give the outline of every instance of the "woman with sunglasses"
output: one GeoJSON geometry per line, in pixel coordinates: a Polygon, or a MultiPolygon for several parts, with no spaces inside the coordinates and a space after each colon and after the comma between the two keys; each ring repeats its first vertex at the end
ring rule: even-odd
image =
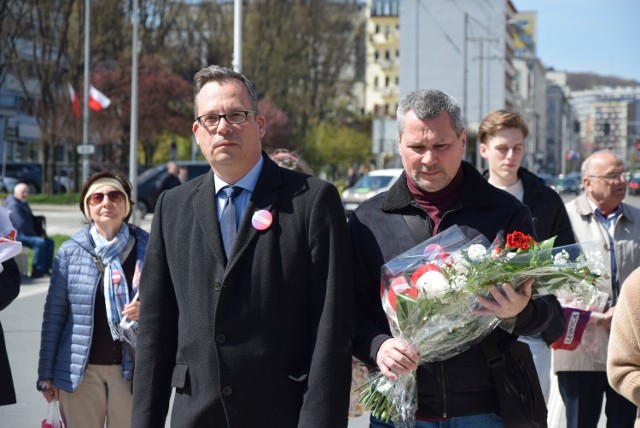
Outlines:
{"type": "Polygon", "coordinates": [[[95,428],[114,427],[129,427],[131,423],[132,400],[133,348],[127,328],[128,321],[138,321],[139,305],[136,296],[148,235],[144,230],[127,223],[132,212],[131,185],[125,177],[109,172],[101,172],[90,177],[83,187],[79,204],[88,224],[62,245],[55,259],[51,281],[45,304],[39,358],[37,387],[49,403],[54,399],[59,400],[61,413],[67,428],[95,428]]]}

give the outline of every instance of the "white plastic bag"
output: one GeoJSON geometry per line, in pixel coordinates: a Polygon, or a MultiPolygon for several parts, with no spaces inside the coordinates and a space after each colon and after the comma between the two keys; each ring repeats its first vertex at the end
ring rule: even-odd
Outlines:
{"type": "Polygon", "coordinates": [[[48,411],[46,419],[42,420],[41,428],[65,428],[65,426],[60,413],[59,404],[58,400],[53,399],[49,404],[48,411]]]}

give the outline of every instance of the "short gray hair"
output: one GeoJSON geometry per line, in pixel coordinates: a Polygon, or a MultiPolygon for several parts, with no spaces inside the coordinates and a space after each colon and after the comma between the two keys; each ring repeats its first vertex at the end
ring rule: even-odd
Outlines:
{"type": "Polygon", "coordinates": [[[410,93],[403,97],[398,105],[397,116],[397,128],[400,135],[404,130],[404,118],[405,114],[412,110],[420,120],[431,119],[437,116],[441,113],[445,112],[449,115],[452,127],[455,131],[457,136],[460,137],[464,128],[461,116],[461,110],[460,106],[455,99],[443,91],[437,90],[418,90],[410,93]]]}
{"type": "Polygon", "coordinates": [[[614,152],[610,150],[606,149],[602,149],[594,152],[586,158],[581,167],[581,173],[582,177],[586,177],[592,175],[593,175],[593,165],[594,161],[602,155],[607,154],[615,158],[624,164],[623,160],[614,152]]]}
{"type": "Polygon", "coordinates": [[[194,77],[194,118],[197,119],[198,111],[197,97],[203,87],[210,82],[221,82],[231,80],[239,80],[245,87],[249,96],[251,104],[251,109],[257,114],[259,113],[257,96],[255,87],[251,81],[244,75],[229,68],[223,67],[216,65],[209,65],[196,73],[194,77]]]}

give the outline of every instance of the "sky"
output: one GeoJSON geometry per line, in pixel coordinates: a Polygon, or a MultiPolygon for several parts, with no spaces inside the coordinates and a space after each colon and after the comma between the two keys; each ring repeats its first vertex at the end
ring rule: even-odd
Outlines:
{"type": "Polygon", "coordinates": [[[518,11],[537,11],[537,55],[546,67],[553,67],[556,71],[591,72],[640,81],[640,0],[511,0],[518,11]]]}

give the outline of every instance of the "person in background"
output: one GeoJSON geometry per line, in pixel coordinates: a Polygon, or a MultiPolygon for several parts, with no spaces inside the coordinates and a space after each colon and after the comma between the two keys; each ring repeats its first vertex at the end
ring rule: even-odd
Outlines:
{"type": "Polygon", "coordinates": [[[44,309],[39,359],[37,388],[48,402],[59,399],[61,414],[67,428],[103,428],[107,422],[109,427],[131,427],[132,391],[132,378],[134,367],[133,349],[124,339],[125,333],[121,324],[124,317],[134,321],[138,319],[140,303],[134,298],[138,290],[141,270],[147,246],[148,233],[137,226],[127,223],[132,211],[131,185],[125,177],[109,172],[101,172],[90,177],[83,187],[79,204],[81,211],[89,223],[63,244],[57,254],[44,309]]]}
{"type": "Polygon", "coordinates": [[[194,138],[213,170],[161,195],[154,214],[148,253],[140,288],[142,305],[136,359],[133,424],[136,428],[164,427],[173,387],[174,395],[171,422],[172,427],[201,427],[206,426],[308,428],[346,427],[349,400],[352,322],[352,262],[345,217],[337,188],[324,180],[277,166],[262,149],[261,139],[266,132],[266,118],[259,112],[255,87],[245,76],[227,68],[211,65],[200,70],[194,77],[194,138]]]}
{"type": "Polygon", "coordinates": [[[275,163],[284,168],[289,169],[311,175],[315,175],[314,174],[313,170],[301,156],[286,149],[277,149],[269,156],[275,163]]]}
{"type": "MultiPolygon", "coordinates": [[[[18,295],[20,291],[21,277],[18,266],[13,258],[5,261],[0,264],[0,311],[5,309],[18,295]]],[[[0,406],[14,404],[17,402],[12,375],[7,352],[6,347],[3,329],[0,322],[0,380],[0,406]]]]}
{"type": "Polygon", "coordinates": [[[21,242],[24,246],[34,249],[31,274],[31,278],[36,279],[50,273],[53,261],[54,241],[47,237],[33,214],[27,201],[29,196],[29,188],[27,184],[23,183],[19,183],[15,186],[13,195],[8,197],[6,203],[6,207],[11,210],[10,219],[17,232],[16,240],[21,242]]]}
{"type": "Polygon", "coordinates": [[[360,177],[360,175],[356,169],[352,166],[351,165],[348,169],[347,176],[347,181],[346,188],[349,188],[354,186],[357,181],[360,177]]]}
{"type": "Polygon", "coordinates": [[[180,167],[179,169],[178,176],[179,178],[181,183],[185,183],[189,180],[188,173],[188,169],[185,167],[180,167]]]}
{"type": "MultiPolygon", "coordinates": [[[[612,321],[610,338],[608,347],[607,370],[607,375],[609,383],[614,390],[633,403],[636,407],[640,407],[640,266],[629,275],[622,286],[615,312],[612,321]]],[[[640,428],[640,412],[637,411],[634,427],[640,428]]]]}
{"type": "MultiPolygon", "coordinates": [[[[528,206],[531,212],[537,239],[542,241],[555,236],[554,246],[557,247],[575,244],[573,232],[563,201],[556,191],[545,185],[543,180],[520,165],[525,152],[525,143],[529,130],[521,113],[498,110],[487,115],[479,124],[478,139],[480,143],[480,154],[488,162],[488,170],[483,174],[492,185],[506,191],[528,206]]],[[[556,310],[553,319],[548,328],[539,334],[532,336],[523,336],[518,339],[528,344],[531,349],[545,399],[548,403],[551,381],[551,351],[549,346],[564,333],[564,320],[562,309],[554,296],[545,297],[551,299],[556,310]]]]}
{"type": "Polygon", "coordinates": [[[173,161],[169,161],[167,164],[167,174],[160,183],[158,189],[159,193],[164,191],[179,186],[182,182],[179,176],[179,170],[177,164],[173,161]]]}
{"type": "MultiPolygon", "coordinates": [[[[627,187],[624,164],[618,155],[608,150],[593,152],[582,164],[582,181],[585,192],[568,203],[566,207],[576,239],[580,242],[601,241],[606,271],[610,273],[610,279],[601,283],[600,290],[609,298],[605,305],[591,309],[603,312],[602,319],[588,324],[583,336],[600,336],[608,338],[609,331],[620,293],[620,286],[640,263],[640,210],[624,202],[627,187]]],[[[632,427],[636,416],[636,408],[632,403],[612,389],[607,380],[606,365],[607,339],[603,345],[596,348],[584,346],[584,339],[574,351],[553,350],[553,364],[558,380],[559,389],[566,408],[567,428],[584,428],[597,427],[601,412],[603,396],[607,396],[605,411],[608,428],[619,428],[632,427]]]]}
{"type": "MultiPolygon", "coordinates": [[[[395,380],[398,374],[417,370],[418,409],[416,416],[418,428],[444,426],[477,427],[504,427],[496,385],[481,343],[462,353],[442,361],[417,365],[418,356],[405,340],[392,337],[380,297],[381,265],[430,237],[455,225],[463,226],[492,240],[497,236],[517,231],[533,235],[533,225],[529,209],[507,193],[490,185],[472,165],[463,161],[467,141],[459,104],[446,93],[436,90],[420,90],[409,93],[400,101],[397,114],[398,146],[404,172],[390,189],[362,203],[350,217],[348,223],[354,252],[356,296],[356,333],[354,337],[354,355],[367,364],[376,365],[387,378],[395,380]]],[[[502,344],[513,344],[519,334],[535,334],[547,328],[551,307],[545,299],[531,299],[532,279],[528,279],[518,292],[508,283],[488,287],[496,302],[483,302],[487,312],[501,318],[516,318],[513,334],[497,327],[483,342],[499,344],[496,351],[504,355],[502,344]]],[[[370,426],[375,428],[392,426],[372,417],[370,426]]]]}

